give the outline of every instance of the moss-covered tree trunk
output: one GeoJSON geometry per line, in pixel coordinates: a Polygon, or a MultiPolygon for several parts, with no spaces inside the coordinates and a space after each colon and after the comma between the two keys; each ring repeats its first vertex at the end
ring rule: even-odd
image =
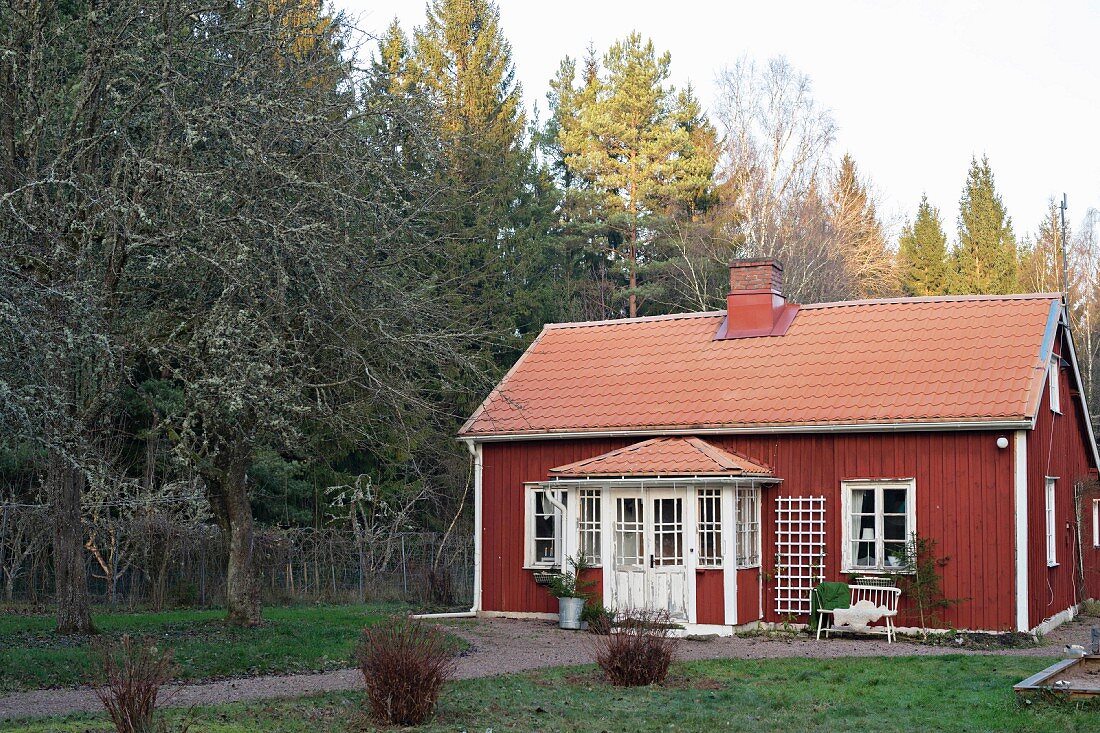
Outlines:
{"type": "Polygon", "coordinates": [[[207,478],[212,504],[219,523],[229,538],[226,590],[227,617],[230,622],[248,626],[260,625],[262,621],[260,594],[254,561],[255,539],[252,511],[246,484],[247,458],[238,455],[231,458],[217,474],[207,478]]]}
{"type": "Polygon", "coordinates": [[[57,621],[57,632],[64,634],[86,634],[94,631],[91,617],[83,545],[83,528],[81,520],[81,498],[85,477],[79,469],[75,468],[62,456],[56,453],[50,456],[48,479],[54,515],[53,547],[57,621]]]}

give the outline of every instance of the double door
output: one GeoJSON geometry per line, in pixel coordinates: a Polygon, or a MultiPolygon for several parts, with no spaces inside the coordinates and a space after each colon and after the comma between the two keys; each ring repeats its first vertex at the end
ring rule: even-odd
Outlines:
{"type": "Polygon", "coordinates": [[[616,491],[612,493],[612,558],[613,569],[611,606],[620,611],[640,610],[665,611],[674,619],[684,620],[688,619],[688,562],[690,554],[687,511],[690,507],[685,490],[662,489],[631,492],[616,491]]]}

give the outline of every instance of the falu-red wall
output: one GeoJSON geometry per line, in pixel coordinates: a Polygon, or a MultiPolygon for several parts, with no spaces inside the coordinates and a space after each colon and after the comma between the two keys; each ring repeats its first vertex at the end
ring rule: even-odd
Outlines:
{"type": "MultiPolygon", "coordinates": [[[[963,601],[945,612],[944,624],[959,628],[1000,630],[1014,627],[1013,450],[995,447],[1001,432],[971,431],[952,433],[939,432],[707,436],[707,440],[724,449],[736,451],[769,464],[783,483],[763,490],[761,504],[763,569],[770,572],[774,563],[775,532],[774,509],[776,496],[826,496],[826,579],[840,579],[840,481],[861,478],[916,478],[916,517],[918,533],[936,539],[939,553],[950,558],[943,572],[946,596],[963,601]]],[[[548,469],[629,445],[629,439],[515,441],[483,444],[482,608],[489,611],[556,612],[556,602],[524,567],[524,482],[546,480],[548,469]]],[[[697,608],[709,619],[716,619],[721,606],[721,585],[704,573],[696,586],[701,592],[697,608]]],[[[783,621],[773,610],[773,581],[764,580],[764,620],[783,621]]],[[[738,608],[750,613],[757,604],[748,592],[739,594],[738,608]]],[[[739,622],[755,619],[755,613],[739,622]]]]}
{"type": "MultiPolygon", "coordinates": [[[[1059,373],[1061,414],[1050,411],[1049,382],[1045,385],[1035,429],[1029,434],[1027,455],[1028,509],[1029,625],[1033,627],[1082,600],[1076,596],[1074,579],[1081,567],[1076,538],[1076,511],[1075,488],[1087,489],[1092,483],[1090,479],[1091,458],[1084,448],[1089,439],[1085,428],[1083,402],[1072,375],[1072,367],[1066,366],[1059,373]],[[1055,532],[1057,565],[1048,567],[1046,542],[1045,487],[1047,477],[1057,477],[1055,485],[1055,532]]],[[[1093,548],[1091,502],[1086,500],[1082,509],[1082,544],[1087,594],[1094,598],[1100,596],[1100,550],[1093,548]]],[[[1055,346],[1055,353],[1062,354],[1066,347],[1064,337],[1055,346]]]]}

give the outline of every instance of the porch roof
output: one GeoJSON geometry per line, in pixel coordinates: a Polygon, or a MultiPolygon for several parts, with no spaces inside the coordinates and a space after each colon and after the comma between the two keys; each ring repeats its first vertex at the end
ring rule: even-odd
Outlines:
{"type": "Polygon", "coordinates": [[[661,437],[647,440],[587,459],[550,469],[549,474],[551,478],[615,477],[636,476],[739,476],[772,478],[773,474],[770,467],[741,455],[720,449],[703,440],[693,437],[661,437]]]}

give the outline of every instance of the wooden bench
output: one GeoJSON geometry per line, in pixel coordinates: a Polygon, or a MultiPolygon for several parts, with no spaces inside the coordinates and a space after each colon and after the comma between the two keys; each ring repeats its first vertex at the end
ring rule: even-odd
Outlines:
{"type": "Polygon", "coordinates": [[[850,582],[850,606],[854,606],[861,601],[867,601],[875,606],[885,610],[881,619],[885,623],[881,626],[862,626],[854,627],[833,625],[833,609],[819,609],[817,623],[817,639],[820,639],[823,630],[827,639],[830,632],[869,633],[884,634],[890,644],[896,639],[894,620],[896,616],[901,592],[900,588],[892,585],[889,579],[876,577],[860,577],[850,582]],[[829,617],[829,627],[825,626],[826,615],[829,617]]]}

